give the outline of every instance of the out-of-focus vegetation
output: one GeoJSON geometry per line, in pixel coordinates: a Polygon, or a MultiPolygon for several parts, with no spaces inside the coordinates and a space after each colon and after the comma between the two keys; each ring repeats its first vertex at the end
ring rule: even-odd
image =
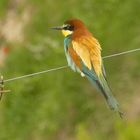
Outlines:
{"type": "MultiPolygon", "coordinates": [[[[134,140],[140,140],[140,85],[140,52],[112,58],[104,60],[106,68],[107,75],[109,83],[125,114],[125,119],[121,120],[118,115],[108,109],[104,99],[87,80],[83,78],[78,74],[73,72],[69,69],[65,69],[26,79],[5,83],[6,88],[11,90],[11,93],[5,95],[0,103],[0,140],[59,140],[134,140]]],[[[75,17],[83,20],[88,27],[99,40],[103,49],[102,54],[106,55],[140,47],[140,0],[91,0],[87,1],[83,0],[61,0],[57,1],[51,0],[0,0],[0,42],[1,48],[6,47],[10,50],[2,55],[0,72],[4,75],[4,78],[9,78],[52,68],[65,65],[67,64],[64,54],[63,47],[63,37],[59,32],[50,30],[49,27],[58,25],[62,25],[64,20],[75,17]]]]}

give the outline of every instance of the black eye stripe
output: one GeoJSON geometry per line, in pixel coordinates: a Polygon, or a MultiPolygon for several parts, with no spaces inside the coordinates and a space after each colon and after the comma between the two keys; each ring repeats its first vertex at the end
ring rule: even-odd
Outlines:
{"type": "Polygon", "coordinates": [[[66,26],[62,29],[67,30],[73,31],[74,29],[74,27],[70,25],[68,25],[66,26]]]}

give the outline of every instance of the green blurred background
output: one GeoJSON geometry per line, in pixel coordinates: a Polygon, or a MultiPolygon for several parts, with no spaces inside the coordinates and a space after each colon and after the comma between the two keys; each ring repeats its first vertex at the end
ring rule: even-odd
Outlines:
{"type": "MultiPolygon", "coordinates": [[[[135,53],[107,59],[104,61],[108,80],[114,94],[119,101],[121,107],[125,114],[124,120],[121,120],[117,114],[109,110],[104,99],[89,82],[78,74],[71,71],[69,68],[53,72],[48,73],[31,78],[5,83],[5,88],[11,90],[11,93],[5,94],[0,104],[0,140],[113,140],[140,140],[140,55],[139,51],[135,53]]],[[[0,72],[6,79],[30,73],[57,67],[62,66],[67,64],[63,49],[63,36],[58,32],[50,30],[49,27],[58,25],[62,25],[64,21],[70,18],[77,18],[82,19],[92,33],[97,37],[103,49],[102,56],[140,47],[140,0],[66,0],[60,0],[56,1],[52,0],[0,0],[0,72]]]]}

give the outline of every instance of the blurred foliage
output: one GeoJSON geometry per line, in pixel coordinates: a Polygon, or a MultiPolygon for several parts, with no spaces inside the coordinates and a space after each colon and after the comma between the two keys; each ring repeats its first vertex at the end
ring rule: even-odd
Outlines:
{"type": "MultiPolygon", "coordinates": [[[[140,126],[140,103],[135,104],[136,99],[140,97],[139,93],[140,89],[139,85],[140,79],[140,62],[139,64],[140,55],[139,52],[105,60],[105,64],[109,83],[125,114],[125,120],[121,120],[118,115],[108,109],[103,98],[89,82],[78,74],[73,72],[69,68],[25,79],[6,83],[6,88],[11,90],[11,93],[5,95],[0,104],[0,109],[1,113],[0,118],[0,140],[41,140],[45,139],[52,140],[64,140],[62,139],[72,140],[103,140],[139,140],[140,136],[139,132],[140,126]]],[[[1,21],[5,20],[8,13],[12,11],[20,17],[28,8],[31,9],[27,13],[29,17],[29,22],[24,28],[24,40],[21,42],[7,42],[10,46],[10,53],[8,54],[5,66],[1,68],[1,72],[4,76],[6,78],[14,77],[47,69],[53,68],[67,64],[64,54],[63,47],[63,36],[58,32],[50,30],[49,27],[53,26],[62,25],[64,20],[75,17],[83,20],[88,27],[99,40],[103,49],[102,54],[104,55],[111,54],[135,48],[139,48],[140,40],[140,7],[139,9],[140,1],[138,0],[107,0],[90,0],[86,1],[82,0],[70,0],[66,1],[62,0],[57,1],[51,0],[21,0],[15,7],[16,0],[1,0],[0,3],[1,13],[0,11],[1,21]],[[13,7],[10,4],[15,6],[13,7]]],[[[7,31],[12,32],[12,30],[7,31]]]]}
{"type": "Polygon", "coordinates": [[[140,132],[139,134],[140,126],[139,125],[140,121],[134,121],[136,122],[131,123],[133,122],[129,122],[128,124],[122,124],[119,122],[116,123],[117,137],[119,140],[123,140],[127,139],[128,140],[133,140],[131,139],[136,140],[138,140],[140,137],[140,132]]]}
{"type": "Polygon", "coordinates": [[[0,17],[4,16],[5,13],[8,5],[8,0],[1,0],[0,3],[0,9],[1,9],[0,13],[0,17]]]}

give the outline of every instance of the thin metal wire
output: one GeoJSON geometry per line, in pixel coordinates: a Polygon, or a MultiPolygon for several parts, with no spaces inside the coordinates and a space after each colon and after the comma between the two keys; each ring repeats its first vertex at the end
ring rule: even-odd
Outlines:
{"type": "Polygon", "coordinates": [[[114,57],[126,54],[138,51],[140,51],[140,48],[136,48],[138,49],[134,49],[126,51],[119,53],[114,54],[102,57],[104,59],[112,57],[114,57]]]}
{"type": "MultiPolygon", "coordinates": [[[[25,75],[13,78],[11,78],[3,81],[5,82],[3,83],[8,82],[15,81],[16,80],[23,79],[29,77],[31,77],[45,73],[52,72],[50,71],[55,71],[67,68],[69,67],[66,65],[65,66],[61,66],[56,68],[46,70],[38,72],[25,75]]],[[[136,48],[138,49],[134,49],[126,51],[120,53],[116,53],[111,55],[109,55],[102,57],[104,59],[118,56],[128,54],[133,52],[140,51],[140,48],[136,48]]]]}
{"type": "Polygon", "coordinates": [[[25,75],[13,78],[5,80],[4,79],[4,83],[7,82],[13,81],[25,78],[30,77],[41,74],[46,73],[53,71],[55,71],[66,68],[69,66],[65,65],[67,66],[63,66],[55,68],[42,71],[38,72],[25,75]]]}

